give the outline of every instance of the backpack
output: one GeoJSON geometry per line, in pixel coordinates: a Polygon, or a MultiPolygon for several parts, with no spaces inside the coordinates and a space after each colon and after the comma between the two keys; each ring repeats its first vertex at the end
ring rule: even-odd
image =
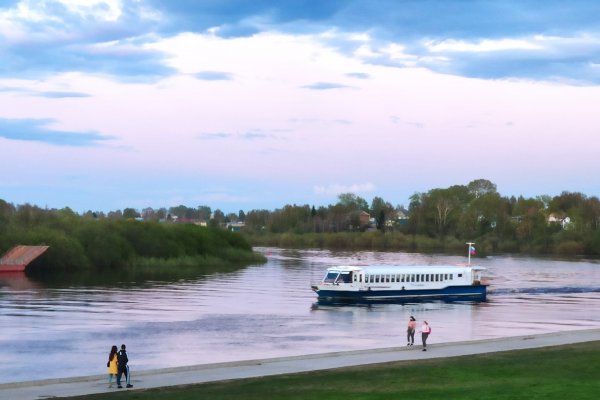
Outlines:
{"type": "Polygon", "coordinates": [[[128,363],[128,359],[127,354],[124,350],[120,350],[117,354],[117,358],[119,366],[124,366],[128,363]]]}

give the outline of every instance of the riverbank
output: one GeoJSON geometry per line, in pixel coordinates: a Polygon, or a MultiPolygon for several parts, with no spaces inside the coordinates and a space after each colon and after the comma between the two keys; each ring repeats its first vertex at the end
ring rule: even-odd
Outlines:
{"type": "MultiPolygon", "coordinates": [[[[423,234],[410,234],[399,231],[383,232],[379,231],[351,232],[314,232],[298,233],[290,232],[280,233],[246,230],[241,233],[253,247],[276,247],[292,249],[326,249],[334,251],[374,251],[403,252],[429,254],[466,255],[465,239],[460,239],[452,235],[434,236],[423,234]]],[[[474,236],[470,240],[476,243],[476,257],[483,258],[490,256],[507,255],[515,255],[545,257],[557,257],[574,260],[585,258],[598,258],[598,252],[595,247],[585,245],[591,240],[573,240],[564,235],[537,242],[533,241],[521,241],[509,238],[501,240],[495,236],[474,236]]]]}
{"type": "MultiPolygon", "coordinates": [[[[132,365],[132,383],[135,390],[194,384],[200,383],[288,374],[311,371],[326,370],[346,367],[404,361],[412,361],[501,352],[600,341],[600,329],[568,331],[544,334],[509,337],[505,338],[447,343],[436,343],[433,335],[427,352],[423,352],[419,345],[413,348],[401,347],[319,354],[303,356],[211,364],[145,371],[136,371],[132,365]]],[[[80,377],[0,384],[0,398],[15,400],[30,400],[42,398],[79,396],[117,391],[119,389],[108,389],[106,374],[80,377]]]]}

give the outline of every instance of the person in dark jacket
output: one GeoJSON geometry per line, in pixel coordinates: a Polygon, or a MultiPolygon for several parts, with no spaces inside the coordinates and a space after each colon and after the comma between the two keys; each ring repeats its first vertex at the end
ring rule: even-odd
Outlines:
{"type": "Polygon", "coordinates": [[[125,387],[130,388],[134,386],[130,384],[129,377],[128,368],[127,364],[129,360],[127,355],[126,348],[125,344],[121,344],[121,350],[117,354],[118,371],[117,374],[117,388],[123,388],[121,384],[121,378],[123,373],[127,383],[125,387]]]}

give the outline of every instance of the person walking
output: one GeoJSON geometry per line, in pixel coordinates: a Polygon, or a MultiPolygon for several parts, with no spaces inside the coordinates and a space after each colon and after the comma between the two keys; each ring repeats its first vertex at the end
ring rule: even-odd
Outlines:
{"type": "Polygon", "coordinates": [[[134,386],[130,384],[128,366],[127,364],[129,360],[127,355],[126,348],[125,344],[121,344],[121,350],[117,353],[118,365],[117,382],[117,386],[120,390],[122,388],[121,381],[122,374],[124,374],[126,382],[126,388],[130,388],[134,386]]]}
{"type": "Polygon", "coordinates": [[[423,323],[421,327],[422,341],[423,347],[422,351],[426,351],[426,345],[427,339],[431,332],[431,328],[428,323],[427,321],[423,321],[423,323]]]}
{"type": "Polygon", "coordinates": [[[412,316],[410,316],[410,317],[407,328],[407,346],[413,346],[414,344],[414,337],[416,329],[416,319],[412,316]]]}
{"type": "Polygon", "coordinates": [[[115,378],[117,377],[118,369],[117,365],[118,365],[117,359],[118,359],[117,355],[118,349],[116,345],[113,345],[109,354],[109,356],[107,364],[109,379],[109,388],[113,388],[112,387],[113,376],[115,378]]]}

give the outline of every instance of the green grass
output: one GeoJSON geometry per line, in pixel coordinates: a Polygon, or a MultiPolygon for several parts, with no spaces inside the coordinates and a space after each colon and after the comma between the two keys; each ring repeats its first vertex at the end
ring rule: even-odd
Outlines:
{"type": "Polygon", "coordinates": [[[283,400],[306,399],[333,400],[441,399],[446,400],[505,400],[525,399],[530,400],[598,399],[600,394],[600,341],[589,343],[530,350],[525,350],[432,360],[390,363],[333,370],[211,383],[171,388],[124,392],[78,397],[71,399],[108,400],[124,399],[149,400],[235,399],[254,400],[283,400]]]}

